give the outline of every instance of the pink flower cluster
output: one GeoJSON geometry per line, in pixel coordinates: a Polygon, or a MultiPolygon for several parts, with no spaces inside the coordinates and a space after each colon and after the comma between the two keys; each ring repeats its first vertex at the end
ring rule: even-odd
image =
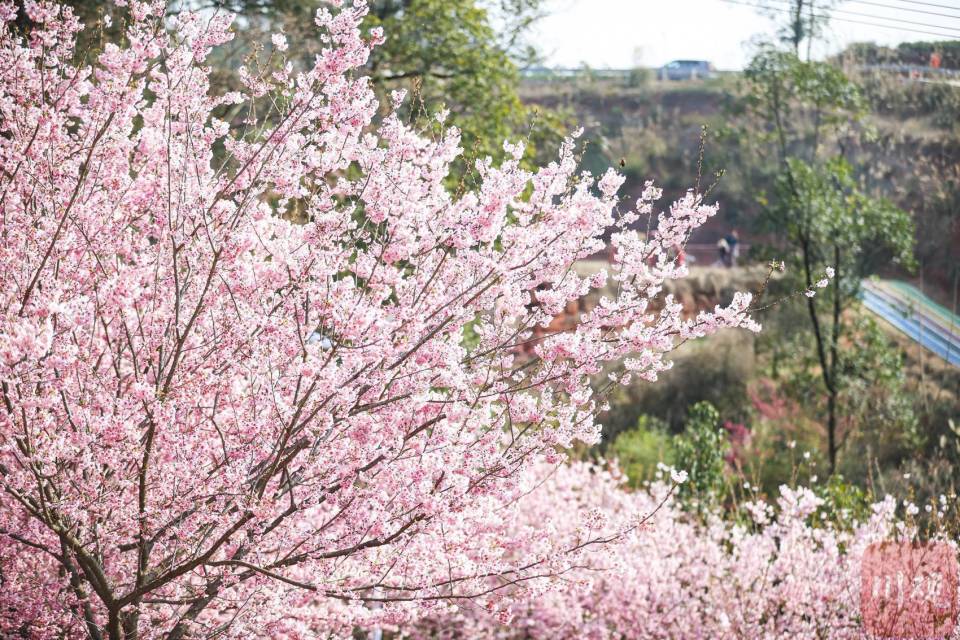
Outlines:
{"type": "Polygon", "coordinates": [[[667,497],[670,487],[658,482],[647,491],[626,492],[617,473],[583,464],[562,467],[521,506],[517,527],[553,527],[559,535],[583,535],[581,522],[596,509],[595,521],[618,521],[621,526],[631,518],[646,519],[646,524],[612,543],[580,555],[577,564],[548,588],[517,593],[505,612],[497,616],[469,603],[446,616],[423,620],[407,633],[414,638],[572,638],[731,639],[735,638],[814,639],[868,638],[860,617],[861,560],[868,545],[905,533],[894,521],[895,501],[892,497],[873,506],[872,517],[848,530],[812,525],[809,516],[822,502],[808,489],[782,487],[774,504],[757,501],[742,506],[753,522],[737,526],[715,515],[702,525],[667,497]]]}
{"type": "Polygon", "coordinates": [[[650,380],[670,365],[668,355],[680,342],[728,327],[758,328],[748,316],[750,297],[739,293],[731,306],[687,320],[673,300],[648,308],[666,280],[686,274],[669,252],[716,211],[692,191],[659,217],[656,232],[644,240],[630,225],[652,214],[660,192],[651,186],[632,210],[618,213],[620,176],[577,174],[573,138],[563,144],[557,160],[532,172],[521,167],[521,144],[505,144],[506,161],[478,160],[476,188],[454,195],[444,184],[460,150],[457,129],[426,138],[392,113],[381,120],[371,82],[359,72],[383,33],[361,34],[364,2],[317,12],[318,36],[326,45],[310,68],[298,72],[281,56],[287,42],[278,36],[270,62],[242,69],[243,91],[212,94],[207,63],[213,48],[229,40],[232,16],[214,11],[165,17],[166,0],[116,0],[126,34],[88,63],[74,64],[78,23],[68,6],[30,0],[22,4],[31,29],[19,31],[14,3],[0,2],[0,515],[0,636],[113,638],[304,637],[414,619],[465,601],[502,611],[509,586],[552,582],[576,564],[583,551],[630,529],[590,520],[581,533],[538,526],[513,527],[520,497],[538,491],[527,470],[561,462],[565,447],[599,438],[591,376],[613,361],[650,380]],[[616,285],[573,331],[539,338],[532,357],[517,355],[556,312],[605,280],[577,276],[573,263],[601,250],[609,232],[617,249],[609,277],[616,285]],[[228,123],[215,114],[240,113],[228,123]]]}

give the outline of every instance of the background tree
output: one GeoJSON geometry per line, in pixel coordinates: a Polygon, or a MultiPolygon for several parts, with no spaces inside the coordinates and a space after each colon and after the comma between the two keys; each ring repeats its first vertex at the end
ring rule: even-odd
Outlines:
{"type": "MultiPolygon", "coordinates": [[[[384,116],[388,111],[390,91],[402,88],[412,92],[414,98],[402,107],[402,116],[423,125],[439,111],[450,110],[449,124],[460,128],[468,159],[503,156],[502,141],[506,138],[527,140],[525,162],[544,161],[560,142],[571,121],[557,110],[526,107],[518,96],[519,70],[540,60],[526,38],[532,25],[544,14],[543,0],[372,0],[363,28],[381,27],[389,35],[382,46],[372,51],[363,71],[374,83],[384,116]],[[547,152],[537,157],[538,148],[547,152]]],[[[323,46],[312,27],[316,10],[324,4],[318,0],[175,0],[166,5],[171,16],[183,10],[229,11],[239,16],[234,25],[237,37],[213,53],[213,85],[224,91],[239,88],[238,68],[265,64],[275,47],[271,39],[273,33],[283,33],[297,44],[296,50],[283,52],[295,71],[310,68],[323,46]]],[[[95,56],[108,41],[119,41],[123,36],[127,14],[110,4],[72,0],[67,2],[87,28],[77,37],[79,57],[95,56]]],[[[15,24],[22,30],[30,25],[25,12],[21,10],[15,24]]],[[[236,109],[223,114],[229,122],[239,117],[236,109]]]]}
{"type": "Polygon", "coordinates": [[[787,256],[809,294],[806,303],[818,373],[825,394],[824,413],[827,454],[831,470],[835,470],[839,451],[840,395],[848,385],[843,378],[858,375],[840,365],[841,361],[855,362],[859,358],[842,356],[842,351],[859,348],[858,341],[848,334],[849,311],[857,305],[861,280],[889,264],[912,267],[914,232],[911,216],[881,197],[874,197],[865,190],[854,166],[845,158],[847,149],[863,132],[856,124],[863,102],[856,85],[832,64],[802,60],[793,52],[767,46],[752,60],[745,73],[747,82],[746,112],[767,126],[753,137],[773,161],[773,188],[769,196],[763,196],[761,228],[777,241],[771,255],[787,256]],[[825,298],[814,298],[812,293],[819,283],[816,274],[825,271],[836,275],[825,298]]]}
{"type": "Polygon", "coordinates": [[[829,22],[829,16],[828,9],[837,4],[836,0],[789,0],[778,2],[766,0],[761,0],[759,4],[760,12],[780,24],[778,35],[781,43],[793,50],[793,53],[799,57],[803,53],[802,46],[806,42],[806,58],[810,59],[810,48],[815,39],[822,36],[829,22]]]}
{"type": "MultiPolygon", "coordinates": [[[[404,108],[403,116],[422,123],[432,120],[433,114],[443,109],[450,110],[449,124],[459,126],[468,157],[502,156],[501,142],[507,138],[528,140],[526,159],[532,159],[537,148],[556,148],[566,124],[560,115],[548,110],[527,108],[518,97],[519,70],[539,60],[526,39],[530,28],[543,14],[543,0],[373,0],[364,28],[382,27],[388,36],[382,46],[372,51],[364,70],[375,86],[383,104],[389,104],[389,92],[402,87],[412,92],[414,97],[404,108]]],[[[307,0],[282,0],[273,3],[260,0],[227,0],[216,4],[239,14],[239,35],[233,50],[248,53],[253,43],[270,49],[270,34],[281,30],[298,43],[295,59],[308,66],[321,46],[309,28],[318,3],[307,0]]],[[[236,60],[237,52],[225,54],[236,60]]]]}

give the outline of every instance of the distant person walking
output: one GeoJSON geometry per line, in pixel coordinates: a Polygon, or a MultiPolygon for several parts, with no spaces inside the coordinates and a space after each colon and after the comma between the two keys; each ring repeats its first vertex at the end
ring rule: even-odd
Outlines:
{"type": "Polygon", "coordinates": [[[735,267],[739,256],[739,236],[738,232],[735,228],[726,236],[724,238],[728,248],[725,263],[727,267],[735,267]]]}
{"type": "Polygon", "coordinates": [[[718,260],[715,266],[728,266],[728,257],[730,249],[728,242],[725,238],[721,238],[717,243],[718,255],[718,260]]]}

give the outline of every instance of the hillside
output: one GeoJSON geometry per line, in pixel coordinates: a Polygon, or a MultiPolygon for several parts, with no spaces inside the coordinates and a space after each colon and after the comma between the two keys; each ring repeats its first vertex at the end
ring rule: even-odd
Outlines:
{"type": "MultiPolygon", "coordinates": [[[[737,102],[742,93],[742,77],[729,73],[707,80],[663,82],[645,76],[599,77],[584,73],[569,78],[525,78],[520,93],[525,103],[561,110],[583,126],[586,145],[582,161],[594,174],[621,163],[627,180],[623,190],[628,201],[640,194],[645,180],[652,179],[665,188],[668,198],[697,181],[699,143],[703,126],[708,127],[700,181],[704,187],[714,183],[717,171],[724,174],[710,193],[722,206],[718,217],[700,229],[690,242],[711,244],[732,228],[738,228],[749,242],[765,239],[756,222],[767,188],[765,165],[776,160],[758,156],[743,144],[742,129],[758,124],[745,121],[737,102]]],[[[858,127],[866,132],[863,143],[850,145],[842,151],[866,169],[859,178],[870,188],[911,213],[916,226],[917,258],[930,294],[943,303],[949,299],[960,251],[960,88],[918,82],[892,74],[853,70],[869,107],[858,127]]],[[[895,272],[886,275],[908,276],[915,275],[895,272]]]]}

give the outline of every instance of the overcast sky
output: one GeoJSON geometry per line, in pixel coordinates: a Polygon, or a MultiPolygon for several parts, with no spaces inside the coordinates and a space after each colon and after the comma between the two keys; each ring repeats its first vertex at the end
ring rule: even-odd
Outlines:
{"type": "MultiPolygon", "coordinates": [[[[585,63],[595,68],[627,68],[635,66],[658,66],[677,58],[705,59],[722,69],[741,69],[749,59],[749,41],[759,34],[773,35],[776,27],[773,21],[760,15],[753,8],[720,0],[547,0],[550,14],[538,24],[533,40],[545,57],[548,66],[575,67],[585,63]]],[[[833,18],[888,25],[884,27],[834,20],[829,29],[829,51],[835,51],[853,41],[871,41],[886,45],[915,40],[945,40],[960,37],[960,0],[871,0],[861,3],[850,0],[836,4],[833,18]]],[[[787,0],[773,0],[771,6],[788,6],[787,0]]],[[[749,5],[752,0],[735,0],[749,5]]],[[[787,16],[778,13],[779,21],[787,16]]]]}

